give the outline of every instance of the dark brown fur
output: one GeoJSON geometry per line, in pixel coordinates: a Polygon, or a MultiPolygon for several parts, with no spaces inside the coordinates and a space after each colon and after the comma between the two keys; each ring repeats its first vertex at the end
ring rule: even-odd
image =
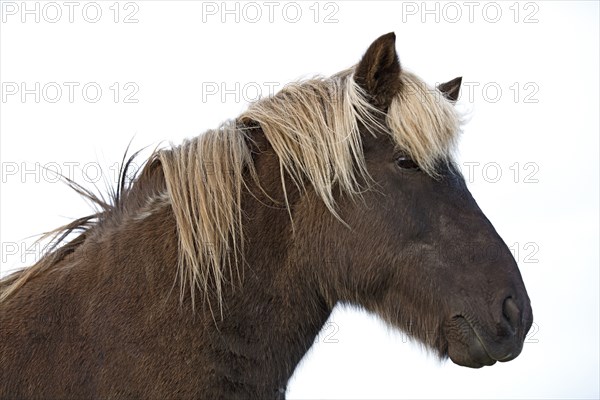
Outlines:
{"type": "MultiPolygon", "coordinates": [[[[90,224],[79,237],[55,250],[51,267],[41,271],[0,305],[0,399],[168,398],[247,399],[284,398],[287,381],[337,303],[342,302],[364,307],[461,365],[478,367],[518,356],[532,319],[529,299],[511,253],[471,197],[459,172],[450,164],[442,163],[437,181],[417,170],[402,170],[397,164],[398,153],[387,135],[363,133],[365,160],[376,185],[357,200],[340,193],[337,200],[341,216],[351,229],[340,223],[312,191],[301,192],[289,181],[286,188],[295,229],[283,201],[278,159],[258,125],[248,132],[261,187],[279,203],[267,198],[251,181],[243,196],[245,249],[242,281],[230,282],[223,299],[223,319],[213,317],[207,302],[198,303],[194,313],[188,296],[180,303],[176,275],[178,251],[177,228],[172,210],[167,205],[143,220],[133,218],[148,198],[166,189],[159,161],[151,161],[129,188],[125,183],[100,214],[77,222],[71,228],[90,224]],[[493,257],[483,251],[492,245],[499,249],[493,257]]],[[[397,79],[401,69],[389,34],[375,42],[357,68],[357,79],[379,107],[386,108],[393,91],[401,90],[397,79]]],[[[0,283],[3,291],[14,277],[0,283]]]]}

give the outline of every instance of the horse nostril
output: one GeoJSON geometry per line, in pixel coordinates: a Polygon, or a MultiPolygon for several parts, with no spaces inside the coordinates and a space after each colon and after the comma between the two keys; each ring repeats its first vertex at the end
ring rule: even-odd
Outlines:
{"type": "Polygon", "coordinates": [[[512,297],[508,297],[504,300],[503,307],[503,314],[504,318],[508,321],[509,325],[516,331],[519,325],[521,313],[519,308],[516,303],[512,297]]]}

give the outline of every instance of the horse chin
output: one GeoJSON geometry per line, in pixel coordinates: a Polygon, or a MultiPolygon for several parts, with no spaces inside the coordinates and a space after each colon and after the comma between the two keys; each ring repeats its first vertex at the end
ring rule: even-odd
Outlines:
{"type": "MultiPolygon", "coordinates": [[[[450,359],[457,365],[473,368],[480,368],[484,366],[490,366],[495,364],[497,360],[491,356],[477,333],[471,325],[462,317],[454,317],[454,332],[459,331],[463,333],[458,337],[448,337],[448,345],[447,352],[450,359]]],[[[508,357],[499,361],[508,361],[508,357]]]]}

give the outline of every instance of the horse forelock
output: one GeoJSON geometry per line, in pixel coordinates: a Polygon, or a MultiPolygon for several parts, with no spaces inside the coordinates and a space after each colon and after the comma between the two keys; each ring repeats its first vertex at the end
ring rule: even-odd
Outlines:
{"type": "Polygon", "coordinates": [[[397,96],[393,99],[386,116],[386,124],[395,144],[415,161],[424,172],[433,177],[437,177],[437,167],[440,161],[450,162],[454,160],[458,137],[460,130],[461,118],[453,104],[444,97],[440,91],[430,87],[416,75],[406,71],[401,74],[402,89],[397,96]]]}

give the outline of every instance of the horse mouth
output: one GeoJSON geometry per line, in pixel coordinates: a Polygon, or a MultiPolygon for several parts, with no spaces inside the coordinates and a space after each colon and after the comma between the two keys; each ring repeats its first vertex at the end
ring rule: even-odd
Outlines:
{"type": "Polygon", "coordinates": [[[474,368],[479,368],[494,365],[497,361],[504,362],[514,359],[521,351],[505,351],[498,355],[490,349],[490,345],[486,345],[486,341],[472,324],[464,316],[457,316],[453,318],[451,332],[448,336],[448,355],[453,362],[459,365],[474,368]]]}

